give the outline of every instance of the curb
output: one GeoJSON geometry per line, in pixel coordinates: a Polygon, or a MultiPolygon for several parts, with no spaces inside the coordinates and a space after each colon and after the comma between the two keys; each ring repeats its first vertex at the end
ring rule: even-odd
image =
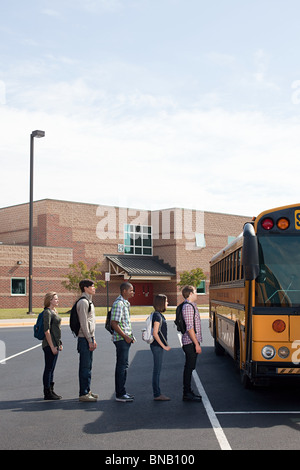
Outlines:
{"type": "MultiPolygon", "coordinates": [[[[27,319],[6,319],[0,320],[0,328],[23,327],[32,327],[35,325],[37,317],[33,318],[27,319]]],[[[131,323],[146,321],[148,315],[131,315],[131,323]]],[[[96,324],[105,324],[106,316],[96,317],[96,324]]],[[[168,321],[174,320],[176,315],[170,314],[166,314],[165,316],[168,321]]],[[[69,318],[64,317],[62,320],[61,325],[69,325],[69,318]]],[[[200,312],[201,319],[208,319],[208,312],[200,312]]]]}

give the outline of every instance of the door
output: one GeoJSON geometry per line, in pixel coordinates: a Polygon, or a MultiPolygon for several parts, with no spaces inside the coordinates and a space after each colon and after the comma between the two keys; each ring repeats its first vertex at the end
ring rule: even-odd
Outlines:
{"type": "Polygon", "coordinates": [[[146,282],[142,282],[144,283],[132,283],[133,287],[134,287],[135,295],[130,299],[130,303],[131,305],[140,306],[152,306],[153,304],[153,284],[146,282]]]}

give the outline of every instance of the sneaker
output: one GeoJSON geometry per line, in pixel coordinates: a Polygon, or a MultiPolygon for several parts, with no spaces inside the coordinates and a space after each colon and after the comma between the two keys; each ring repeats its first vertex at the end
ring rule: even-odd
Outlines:
{"type": "Polygon", "coordinates": [[[126,393],[125,395],[124,393],[124,395],[120,397],[116,397],[115,400],[119,402],[132,402],[134,398],[133,397],[133,396],[126,393]]]}
{"type": "Polygon", "coordinates": [[[196,395],[192,392],[189,392],[183,395],[183,401],[197,402],[201,402],[202,401],[202,397],[200,395],[196,395]]]}
{"type": "Polygon", "coordinates": [[[97,400],[96,396],[95,398],[90,392],[88,394],[80,396],[79,399],[80,402],[96,402],[97,400]]]}
{"type": "Polygon", "coordinates": [[[89,395],[90,395],[95,398],[98,399],[99,397],[99,395],[95,393],[92,393],[90,390],[89,395]]]}
{"type": "Polygon", "coordinates": [[[170,398],[162,394],[159,396],[154,398],[154,401],[170,401],[170,398]]]}

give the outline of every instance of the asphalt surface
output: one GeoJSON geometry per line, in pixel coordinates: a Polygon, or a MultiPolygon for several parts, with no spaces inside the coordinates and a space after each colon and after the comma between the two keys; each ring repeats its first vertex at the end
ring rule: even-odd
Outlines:
{"type": "Polygon", "coordinates": [[[32,327],[0,327],[0,359],[8,358],[4,363],[0,363],[0,450],[30,449],[57,450],[63,449],[116,451],[147,450],[158,452],[162,450],[176,451],[181,450],[190,454],[198,450],[281,449],[299,449],[300,409],[300,386],[298,382],[274,385],[269,388],[244,391],[230,357],[215,357],[212,339],[208,330],[208,321],[204,318],[202,325],[204,335],[203,351],[198,360],[195,390],[199,387],[203,396],[203,404],[182,402],[182,376],[184,357],[173,321],[168,320],[168,334],[171,351],[165,353],[161,381],[162,392],[172,398],[170,402],[154,402],[151,389],[152,356],[149,346],[141,340],[141,332],[144,322],[134,322],[134,330],[138,341],[130,349],[130,364],[127,381],[127,391],[135,395],[133,403],[119,403],[114,400],[114,383],[115,349],[102,323],[96,326],[98,347],[94,354],[92,390],[100,395],[97,403],[79,403],[78,398],[78,357],[75,341],[67,325],[62,327],[62,337],[64,349],[59,356],[55,373],[56,391],[64,397],[59,401],[44,401],[42,391],[43,354],[39,341],[33,338],[32,327]],[[29,349],[26,353],[11,357],[29,349]]]}

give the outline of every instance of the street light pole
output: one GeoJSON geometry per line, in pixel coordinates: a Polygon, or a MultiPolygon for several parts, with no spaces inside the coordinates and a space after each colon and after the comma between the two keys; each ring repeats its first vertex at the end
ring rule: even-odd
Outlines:
{"type": "Polygon", "coordinates": [[[45,131],[36,130],[31,133],[30,138],[30,192],[29,215],[29,305],[28,314],[32,314],[32,282],[33,260],[33,179],[34,157],[34,138],[41,138],[45,136],[45,131]]]}

